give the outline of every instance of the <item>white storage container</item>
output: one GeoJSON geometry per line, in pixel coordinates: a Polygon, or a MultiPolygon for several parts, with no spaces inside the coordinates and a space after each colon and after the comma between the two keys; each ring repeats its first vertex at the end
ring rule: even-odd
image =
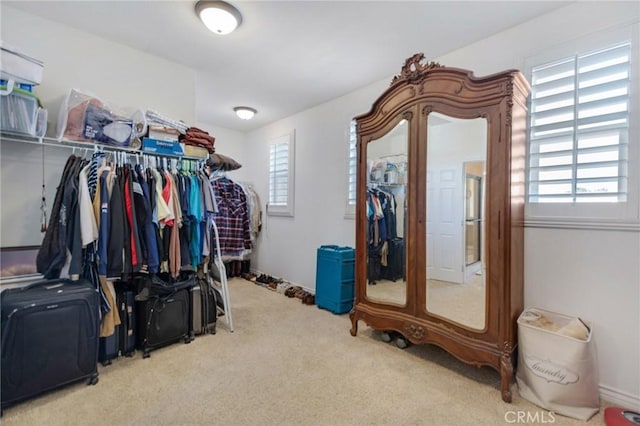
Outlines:
{"type": "Polygon", "coordinates": [[[36,85],[40,84],[42,79],[44,63],[29,56],[12,47],[11,47],[0,41],[0,78],[6,80],[12,80],[19,83],[26,83],[36,85]]]}
{"type": "Polygon", "coordinates": [[[520,395],[524,398],[541,407],[563,415],[586,421],[599,411],[600,406],[598,384],[599,378],[595,345],[592,339],[591,326],[582,320],[557,313],[532,308],[524,311],[518,319],[518,365],[516,378],[520,395]]]}
{"type": "MultiPolygon", "coordinates": [[[[14,88],[8,94],[6,90],[1,90],[0,117],[0,130],[4,132],[10,132],[30,135],[33,136],[43,136],[46,130],[46,110],[39,108],[37,98],[32,94],[27,91],[20,89],[14,88]],[[42,129],[43,123],[45,127],[42,129]]],[[[2,89],[6,89],[3,85],[2,89]]]]}

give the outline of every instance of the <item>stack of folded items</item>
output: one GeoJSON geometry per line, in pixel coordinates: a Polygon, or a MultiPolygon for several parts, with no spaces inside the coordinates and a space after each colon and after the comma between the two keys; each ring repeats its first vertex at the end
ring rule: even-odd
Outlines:
{"type": "Polygon", "coordinates": [[[191,127],[187,129],[186,134],[180,136],[180,142],[189,145],[201,147],[206,149],[210,153],[214,153],[215,151],[214,147],[215,139],[214,137],[210,136],[208,132],[202,130],[195,127],[191,127]]]}

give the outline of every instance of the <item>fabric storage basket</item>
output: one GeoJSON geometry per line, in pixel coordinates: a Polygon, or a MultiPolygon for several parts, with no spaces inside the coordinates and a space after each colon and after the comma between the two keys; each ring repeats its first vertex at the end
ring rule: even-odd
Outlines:
{"type": "Polygon", "coordinates": [[[593,343],[590,325],[579,319],[552,312],[532,308],[524,311],[518,319],[518,365],[516,379],[521,396],[539,406],[559,414],[586,421],[599,411],[600,404],[598,386],[599,379],[595,344],[593,343]]]}

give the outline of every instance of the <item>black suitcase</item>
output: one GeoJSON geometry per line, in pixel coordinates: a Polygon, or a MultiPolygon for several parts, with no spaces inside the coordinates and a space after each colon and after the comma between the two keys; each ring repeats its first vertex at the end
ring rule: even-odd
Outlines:
{"type": "Polygon", "coordinates": [[[405,243],[403,238],[396,238],[388,241],[388,246],[387,267],[383,269],[383,278],[393,281],[400,279],[404,279],[405,275],[405,243]]]}
{"type": "Polygon", "coordinates": [[[167,295],[154,295],[145,300],[136,302],[137,316],[137,347],[143,351],[143,358],[149,357],[149,351],[183,340],[186,344],[191,342],[189,322],[190,318],[190,294],[186,288],[167,295]]]}
{"type": "Polygon", "coordinates": [[[4,290],[1,294],[1,399],[2,407],[84,378],[92,385],[98,382],[97,364],[99,333],[99,294],[94,286],[86,280],[74,281],[65,279],[39,281],[25,287],[4,290]]]}
{"type": "Polygon", "coordinates": [[[116,303],[119,314],[121,320],[121,324],[115,327],[115,333],[110,336],[100,338],[99,355],[99,360],[104,366],[111,365],[111,360],[121,356],[132,357],[135,351],[136,339],[135,293],[127,283],[116,282],[114,285],[116,292],[116,303]]]}

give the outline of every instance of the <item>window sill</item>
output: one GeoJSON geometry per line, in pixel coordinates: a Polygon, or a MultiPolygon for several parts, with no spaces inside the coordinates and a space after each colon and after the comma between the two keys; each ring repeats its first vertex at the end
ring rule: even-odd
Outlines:
{"type": "Polygon", "coordinates": [[[622,221],[600,220],[575,220],[563,218],[527,218],[524,223],[525,228],[537,228],[560,229],[593,230],[615,231],[632,232],[640,232],[640,222],[634,221],[622,221]]]}

